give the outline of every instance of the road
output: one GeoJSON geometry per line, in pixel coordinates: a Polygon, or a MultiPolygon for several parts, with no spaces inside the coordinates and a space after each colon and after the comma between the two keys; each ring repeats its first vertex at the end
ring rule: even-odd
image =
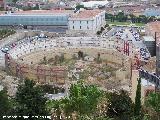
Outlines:
{"type": "Polygon", "coordinates": [[[4,56],[5,58],[5,53],[2,52],[1,49],[3,47],[6,45],[16,41],[18,40],[16,39],[19,35],[20,37],[20,34],[16,34],[22,32],[20,31],[16,31],[18,32],[15,34],[7,37],[2,40],[0,40],[0,67],[5,67],[5,61],[4,56]]]}

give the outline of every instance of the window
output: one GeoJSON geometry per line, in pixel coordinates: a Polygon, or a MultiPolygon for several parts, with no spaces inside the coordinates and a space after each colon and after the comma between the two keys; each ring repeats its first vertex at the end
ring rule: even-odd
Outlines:
{"type": "Polygon", "coordinates": [[[74,20],[73,23],[74,25],[74,20]]]}
{"type": "Polygon", "coordinates": [[[80,23],[81,25],[81,20],[80,23]]]}
{"type": "Polygon", "coordinates": [[[88,20],[87,23],[88,25],[88,20]]]}
{"type": "Polygon", "coordinates": [[[81,25],[80,28],[81,30],[81,25]]]}
{"type": "Polygon", "coordinates": [[[74,30],[74,25],[73,28],[74,30]]]}

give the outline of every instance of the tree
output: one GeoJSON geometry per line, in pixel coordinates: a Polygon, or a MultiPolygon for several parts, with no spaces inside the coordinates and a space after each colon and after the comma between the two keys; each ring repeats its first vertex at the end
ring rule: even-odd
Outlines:
{"type": "Polygon", "coordinates": [[[11,108],[10,102],[7,94],[7,90],[4,89],[0,91],[0,117],[5,115],[9,115],[8,114],[11,108]]]}
{"type": "Polygon", "coordinates": [[[158,92],[156,93],[150,93],[146,99],[145,104],[148,108],[149,106],[149,109],[154,111],[156,114],[155,116],[154,114],[154,118],[156,118],[158,120],[160,119],[160,93],[158,92]]]}
{"type": "Polygon", "coordinates": [[[116,17],[118,18],[116,19],[120,22],[126,21],[126,17],[123,12],[119,12],[116,17]]]}
{"type": "Polygon", "coordinates": [[[77,4],[79,5],[76,6],[76,10],[79,10],[80,8],[84,8],[84,5],[77,4]]]}
{"type": "Polygon", "coordinates": [[[92,85],[87,85],[89,86],[82,84],[84,83],[80,83],[76,84],[72,84],[69,91],[70,95],[69,94],[69,99],[72,101],[73,111],[77,111],[80,114],[87,114],[91,113],[96,109],[98,102],[99,99],[102,93],[96,86],[92,85]]]}
{"type": "Polygon", "coordinates": [[[110,26],[109,25],[109,24],[106,23],[105,28],[110,26]]]}
{"type": "Polygon", "coordinates": [[[65,53],[62,53],[59,58],[60,63],[64,62],[65,59],[64,54],[65,53]]]}
{"type": "Polygon", "coordinates": [[[55,59],[54,63],[56,66],[59,62],[59,58],[60,59],[58,55],[55,55],[55,59]]]}
{"type": "Polygon", "coordinates": [[[54,120],[59,120],[61,116],[62,117],[66,117],[65,116],[67,117],[72,115],[70,114],[72,110],[72,108],[70,108],[70,103],[68,98],[63,98],[65,99],[55,100],[51,100],[47,101],[47,107],[49,111],[51,111],[52,116],[54,120]],[[56,116],[58,117],[55,117],[56,116]]]}
{"type": "Polygon", "coordinates": [[[137,87],[135,101],[134,114],[134,116],[138,116],[136,117],[140,116],[141,108],[141,78],[137,79],[138,82],[137,87]]]}
{"type": "Polygon", "coordinates": [[[133,110],[133,104],[131,99],[126,91],[122,90],[121,89],[120,93],[114,92],[115,93],[110,93],[109,103],[110,101],[110,103],[108,107],[107,115],[112,118],[112,117],[116,119],[125,120],[130,120],[131,116],[132,118],[133,110]]]}
{"type": "Polygon", "coordinates": [[[31,80],[26,79],[24,82],[24,84],[20,84],[18,87],[18,88],[15,99],[17,103],[16,110],[16,115],[20,115],[25,116],[23,115],[32,116],[43,115],[47,115],[46,105],[45,104],[47,100],[44,96],[44,93],[40,87],[35,85],[35,82],[31,80]]]}
{"type": "Polygon", "coordinates": [[[12,0],[13,3],[15,3],[19,0],[12,0]]]}
{"type": "Polygon", "coordinates": [[[105,13],[105,19],[110,19],[112,23],[112,18],[115,17],[111,14],[105,13]]]}
{"type": "Polygon", "coordinates": [[[97,54],[97,59],[100,59],[100,53],[97,54]]]}
{"type": "Polygon", "coordinates": [[[69,90],[69,94],[68,98],[65,98],[58,101],[49,102],[50,105],[48,106],[52,106],[54,108],[56,115],[60,116],[60,114],[62,115],[64,111],[65,115],[70,115],[75,114],[76,117],[81,116],[86,116],[84,115],[90,116],[92,114],[94,117],[97,107],[97,106],[99,102],[100,101],[103,94],[104,93],[100,90],[94,85],[84,85],[84,83],[80,82],[76,84],[72,84],[69,90]]]}
{"type": "Polygon", "coordinates": [[[156,17],[154,16],[152,16],[148,18],[148,22],[150,22],[155,21],[156,17]]]}
{"type": "Polygon", "coordinates": [[[102,32],[101,31],[97,31],[97,35],[100,35],[102,32]]]}
{"type": "Polygon", "coordinates": [[[43,58],[44,65],[45,64],[46,65],[47,64],[47,60],[45,55],[43,58]]]}
{"type": "Polygon", "coordinates": [[[80,59],[84,59],[84,55],[82,51],[79,51],[78,54],[78,58],[80,59]]]}
{"type": "Polygon", "coordinates": [[[102,26],[101,29],[102,32],[105,30],[102,26]]]}
{"type": "Polygon", "coordinates": [[[35,4],[37,5],[34,7],[34,10],[39,10],[39,4],[35,4]]]}
{"type": "Polygon", "coordinates": [[[132,23],[135,23],[136,21],[135,22],[136,16],[132,14],[128,15],[130,16],[132,23]]]}
{"type": "Polygon", "coordinates": [[[96,61],[98,64],[102,62],[101,58],[100,57],[100,53],[98,53],[97,56],[96,61]]]}
{"type": "Polygon", "coordinates": [[[141,22],[143,23],[147,23],[148,21],[148,17],[147,17],[144,15],[139,15],[139,18],[141,18],[141,22]]]}

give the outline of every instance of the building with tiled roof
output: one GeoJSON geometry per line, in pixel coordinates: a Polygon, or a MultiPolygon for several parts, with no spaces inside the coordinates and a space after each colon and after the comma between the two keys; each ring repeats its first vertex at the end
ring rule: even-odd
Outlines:
{"type": "Polygon", "coordinates": [[[151,22],[147,24],[146,23],[145,29],[147,30],[145,30],[147,35],[152,36],[155,38],[155,33],[156,35],[156,40],[157,38],[156,42],[157,40],[157,44],[160,43],[160,21],[154,21],[156,22],[151,22]]]}
{"type": "Polygon", "coordinates": [[[154,37],[156,42],[156,71],[157,75],[160,75],[160,21],[154,21],[156,22],[151,22],[147,24],[145,28],[146,34],[154,37]]]}
{"type": "Polygon", "coordinates": [[[85,31],[93,33],[97,32],[105,23],[105,11],[97,10],[81,10],[79,11],[78,11],[75,13],[70,16],[72,17],[69,17],[69,30],[73,32],[83,32],[81,31],[85,32],[85,31]]]}
{"type": "Polygon", "coordinates": [[[85,9],[77,11],[76,12],[72,10],[34,10],[22,11],[18,11],[13,13],[9,12],[6,14],[1,14],[0,17],[0,25],[14,25],[33,26],[68,26],[69,31],[74,32],[80,32],[85,31],[93,33],[97,32],[104,24],[105,22],[105,11],[97,10],[83,10],[85,9]]]}
{"type": "Polygon", "coordinates": [[[4,5],[4,1],[2,0],[0,0],[0,7],[3,7],[4,5]]]}

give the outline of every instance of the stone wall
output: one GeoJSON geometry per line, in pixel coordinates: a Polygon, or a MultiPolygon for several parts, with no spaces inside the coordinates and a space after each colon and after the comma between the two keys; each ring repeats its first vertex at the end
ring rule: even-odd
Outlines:
{"type": "Polygon", "coordinates": [[[6,55],[5,59],[6,63],[6,69],[7,73],[13,76],[19,77],[19,78],[23,79],[28,78],[37,82],[40,83],[56,84],[61,85],[65,84],[65,80],[67,76],[67,68],[63,66],[53,66],[37,65],[30,65],[22,63],[19,63],[12,59],[11,56],[7,55],[6,55]]]}

